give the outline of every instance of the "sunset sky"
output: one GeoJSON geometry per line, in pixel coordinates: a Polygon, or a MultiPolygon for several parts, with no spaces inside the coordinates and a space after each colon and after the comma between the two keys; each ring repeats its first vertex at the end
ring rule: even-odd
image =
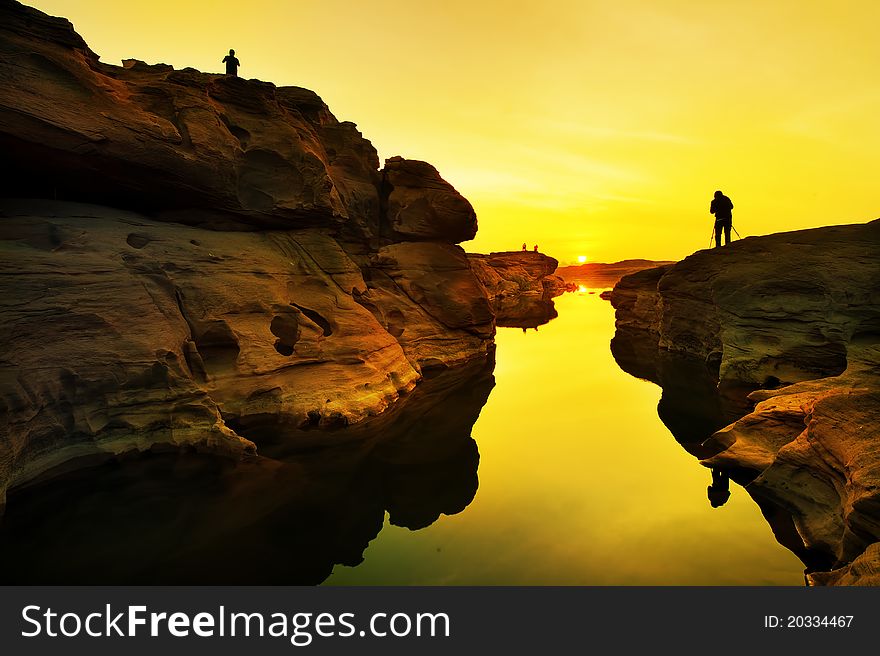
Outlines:
{"type": "Polygon", "coordinates": [[[880,5],[876,0],[706,0],[584,0],[533,2],[486,0],[423,2],[330,0],[304,1],[33,0],[30,4],[50,14],[67,16],[102,60],[115,64],[128,57],[221,73],[223,55],[232,46],[242,63],[240,75],[316,90],[340,120],[353,120],[384,158],[397,155],[429,161],[475,205],[480,223],[478,238],[464,245],[470,251],[509,250],[527,242],[568,264],[582,254],[597,262],[636,257],[674,260],[708,245],[712,221],[707,208],[714,189],[723,189],[735,202],[734,225],[743,236],[836,223],[862,222],[879,217],[876,158],[880,152],[880,85],[878,81],[880,5]]]}

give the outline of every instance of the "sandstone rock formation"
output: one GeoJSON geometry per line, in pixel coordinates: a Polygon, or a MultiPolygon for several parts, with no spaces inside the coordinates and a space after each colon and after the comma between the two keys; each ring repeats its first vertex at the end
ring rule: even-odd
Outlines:
{"type": "Polygon", "coordinates": [[[377,155],[351,123],[339,123],[315,94],[300,88],[277,88],[269,83],[134,62],[124,68],[101,63],[67,22],[8,1],[3,3],[0,109],[0,143],[10,156],[4,158],[3,195],[57,197],[145,211],[159,219],[217,228],[340,226],[366,231],[377,226],[379,209],[377,155]]]}
{"type": "Polygon", "coordinates": [[[464,363],[475,352],[485,352],[485,345],[494,335],[494,317],[489,301],[469,265],[467,257],[460,247],[437,242],[405,242],[386,245],[370,257],[364,268],[370,287],[367,293],[355,296],[359,303],[371,309],[391,335],[397,339],[410,359],[421,369],[436,365],[449,366],[464,363]]]}
{"type": "Polygon", "coordinates": [[[537,252],[510,251],[493,253],[488,255],[468,254],[473,271],[488,295],[499,326],[529,328],[541,325],[558,316],[551,299],[567,291],[565,283],[559,276],[554,275],[558,262],[553,258],[537,252]]]}
{"type": "Polygon", "coordinates": [[[815,584],[876,584],[880,535],[880,238],[880,220],[864,225],[838,226],[745,239],[723,249],[700,252],[675,265],[642,272],[622,279],[612,294],[619,327],[612,346],[619,363],[634,374],[659,382],[674,399],[661,407],[661,417],[691,428],[673,431],[707,466],[725,468],[759,502],[781,542],[795,551],[808,565],[808,580],[815,584]],[[682,375],[682,361],[712,380],[711,396],[705,383],[694,383],[695,375],[682,375]]]}
{"type": "Polygon", "coordinates": [[[382,175],[384,215],[388,218],[389,227],[395,237],[406,239],[426,240],[435,239],[457,242],[473,239],[477,231],[476,215],[470,203],[442,178],[434,167],[425,162],[394,157],[386,160],[382,175]]]}
{"type": "Polygon", "coordinates": [[[355,567],[386,521],[415,531],[442,516],[460,512],[471,502],[477,489],[478,450],[470,431],[494,384],[492,357],[437,373],[386,412],[340,431],[256,431],[254,437],[261,456],[237,463],[227,459],[151,451],[87,469],[77,469],[12,493],[0,530],[0,581],[4,584],[264,584],[317,584],[328,577],[337,563],[355,567]],[[317,449],[329,439],[337,446],[317,449]]]}
{"type": "MultiPolygon", "coordinates": [[[[0,4],[0,245],[4,303],[0,307],[0,506],[8,489],[112,456],[158,448],[193,449],[236,459],[261,458],[251,437],[272,429],[302,442],[302,428],[339,428],[383,413],[431,371],[483,361],[493,350],[494,316],[488,297],[458,242],[475,236],[474,209],[429,164],[395,157],[381,171],[376,151],[351,122],[339,122],[316,94],[305,89],[126,60],[122,67],[102,63],[68,22],[8,0],[0,4]]],[[[317,443],[332,444],[345,439],[340,432],[315,431],[317,443]]]]}

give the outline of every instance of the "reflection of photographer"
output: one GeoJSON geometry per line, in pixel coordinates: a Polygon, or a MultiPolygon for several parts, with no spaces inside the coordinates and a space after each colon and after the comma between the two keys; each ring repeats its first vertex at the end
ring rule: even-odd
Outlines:
{"type": "Polygon", "coordinates": [[[720,468],[712,468],[712,484],[707,488],[708,498],[712,507],[715,508],[722,506],[730,497],[729,486],[729,478],[720,468]]]}

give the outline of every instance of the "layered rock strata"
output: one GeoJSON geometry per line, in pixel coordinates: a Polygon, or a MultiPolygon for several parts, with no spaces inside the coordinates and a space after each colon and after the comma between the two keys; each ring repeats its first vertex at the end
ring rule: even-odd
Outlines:
{"type": "MultiPolygon", "coordinates": [[[[618,330],[612,346],[620,363],[634,373],[664,385],[664,390],[688,386],[666,362],[684,361],[701,370],[716,383],[713,409],[691,409],[711,430],[689,437],[704,465],[728,470],[763,507],[775,509],[774,530],[807,563],[809,583],[878,584],[877,543],[880,538],[880,246],[880,220],[863,225],[837,226],[746,239],[718,250],[700,252],[675,265],[642,272],[622,279],[610,298],[617,311],[618,330]]],[[[688,410],[681,394],[673,410],[688,410]]]]}
{"type": "Polygon", "coordinates": [[[150,451],[52,477],[12,493],[0,530],[0,584],[149,584],[240,584],[245,585],[318,584],[328,577],[336,564],[354,566],[362,561],[365,548],[387,522],[413,530],[432,524],[440,515],[460,513],[471,501],[477,489],[479,454],[470,430],[493,386],[492,358],[436,373],[385,413],[338,431],[253,431],[260,456],[240,462],[188,453],[150,451]]]}

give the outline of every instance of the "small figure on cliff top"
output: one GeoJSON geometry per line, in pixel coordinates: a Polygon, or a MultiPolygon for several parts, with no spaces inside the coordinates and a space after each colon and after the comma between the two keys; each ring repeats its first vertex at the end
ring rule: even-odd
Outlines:
{"type": "Polygon", "coordinates": [[[714,234],[715,232],[715,248],[720,247],[721,234],[723,228],[725,239],[725,245],[730,245],[730,236],[732,224],[732,214],[733,204],[729,197],[726,196],[719,190],[715,192],[714,197],[710,204],[710,213],[715,214],[714,234]]]}
{"type": "Polygon", "coordinates": [[[533,251],[537,253],[538,251],[538,245],[536,244],[535,246],[534,244],[533,251]]]}
{"type": "Polygon", "coordinates": [[[729,478],[720,468],[712,468],[712,484],[707,488],[708,498],[712,507],[715,508],[722,506],[730,498],[729,483],[729,478]]]}
{"type": "Polygon", "coordinates": [[[222,62],[226,64],[226,75],[237,76],[237,70],[240,65],[240,61],[235,57],[235,53],[234,49],[230,49],[228,55],[223,58],[222,62]]]}
{"type": "Polygon", "coordinates": [[[527,245],[528,244],[524,243],[522,245],[522,251],[527,251],[527,245]]]}

